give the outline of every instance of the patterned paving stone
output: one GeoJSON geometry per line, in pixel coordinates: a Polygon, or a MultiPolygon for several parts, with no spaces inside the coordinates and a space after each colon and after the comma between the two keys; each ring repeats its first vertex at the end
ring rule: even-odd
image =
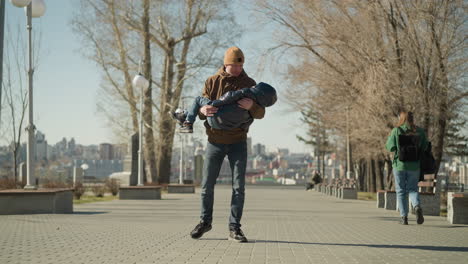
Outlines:
{"type": "Polygon", "coordinates": [[[189,233],[198,221],[200,206],[199,190],[194,194],[165,194],[162,200],[142,201],[116,200],[75,206],[75,214],[63,215],[18,215],[0,216],[0,263],[147,263],[239,263],[261,264],[325,263],[468,263],[468,225],[451,225],[442,217],[427,216],[424,225],[416,225],[414,217],[410,217],[410,226],[398,225],[398,213],[375,208],[375,202],[348,200],[341,200],[295,187],[273,187],[247,186],[245,210],[242,223],[244,232],[249,239],[249,243],[238,244],[227,240],[230,197],[229,186],[220,185],[216,187],[213,229],[199,240],[190,239],[189,233]]]}

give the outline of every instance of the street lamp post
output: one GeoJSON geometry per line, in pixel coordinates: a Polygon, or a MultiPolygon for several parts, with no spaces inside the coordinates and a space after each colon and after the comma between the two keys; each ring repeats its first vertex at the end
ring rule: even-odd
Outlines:
{"type": "Polygon", "coordinates": [[[349,179],[352,177],[351,164],[351,158],[350,141],[349,122],[349,107],[346,107],[346,141],[347,157],[347,161],[346,178],[349,179]]]}
{"type": "Polygon", "coordinates": [[[45,4],[43,0],[9,0],[12,4],[18,7],[25,7],[26,11],[27,20],[28,40],[28,59],[29,63],[28,76],[28,115],[29,113],[28,125],[26,129],[28,131],[27,150],[27,178],[26,185],[23,189],[37,189],[37,186],[33,183],[34,175],[34,150],[35,140],[34,136],[35,128],[33,120],[33,77],[34,69],[33,71],[32,52],[32,17],[37,18],[42,16],[45,12],[45,4]]]}
{"type": "MultiPolygon", "coordinates": [[[[80,179],[78,179],[82,182],[80,183],[84,183],[84,182],[86,171],[87,170],[89,169],[89,165],[85,163],[84,163],[80,166],[82,170],[82,174],[80,179]]],[[[74,186],[75,185],[77,181],[75,178],[74,182],[74,186]]]]}
{"type": "MultiPolygon", "coordinates": [[[[183,168],[184,166],[184,136],[181,134],[179,134],[180,140],[180,151],[179,170],[179,184],[183,184],[184,172],[183,168]]],[[[181,98],[182,104],[182,109],[184,109],[184,97],[181,98]]]]}
{"type": "Polygon", "coordinates": [[[179,184],[183,184],[184,170],[183,171],[184,161],[184,139],[183,135],[180,135],[180,157],[179,174],[179,184]]]}
{"type": "Polygon", "coordinates": [[[140,111],[139,134],[139,139],[138,162],[138,182],[137,186],[143,186],[143,151],[142,149],[143,145],[143,98],[144,90],[148,88],[149,86],[149,81],[142,75],[141,74],[141,62],[140,60],[139,67],[139,72],[134,78],[132,83],[135,88],[140,88],[141,90],[140,101],[140,111]]]}
{"type": "Polygon", "coordinates": [[[2,98],[2,93],[3,73],[3,59],[4,39],[4,32],[5,12],[5,0],[0,0],[0,128],[1,130],[1,126],[2,98]]]}
{"type": "MultiPolygon", "coordinates": [[[[185,168],[186,168],[184,160],[184,142],[186,138],[183,133],[179,135],[180,139],[180,151],[179,170],[179,184],[183,184],[184,180],[184,175],[186,178],[187,174],[185,168]]],[[[189,98],[195,98],[192,96],[183,96],[182,98],[181,96],[182,109],[185,109],[184,99],[189,98]]],[[[187,144],[188,146],[188,141],[187,144]]]]}

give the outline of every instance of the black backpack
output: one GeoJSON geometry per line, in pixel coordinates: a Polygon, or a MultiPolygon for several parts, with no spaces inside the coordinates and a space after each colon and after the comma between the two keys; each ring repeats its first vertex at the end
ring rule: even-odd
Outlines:
{"type": "Polygon", "coordinates": [[[428,145],[426,149],[421,153],[420,172],[420,177],[419,181],[423,181],[424,179],[424,175],[427,174],[435,174],[436,172],[436,164],[434,156],[433,158],[431,142],[428,142],[428,145]]]}
{"type": "Polygon", "coordinates": [[[400,134],[398,137],[399,152],[398,154],[399,160],[405,162],[414,161],[418,161],[419,159],[419,136],[416,134],[409,133],[405,133],[401,127],[399,127],[400,134]]]}

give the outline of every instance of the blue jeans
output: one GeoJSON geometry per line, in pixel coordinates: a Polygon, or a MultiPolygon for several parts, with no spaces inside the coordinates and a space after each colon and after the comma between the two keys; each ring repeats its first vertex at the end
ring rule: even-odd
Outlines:
{"type": "Polygon", "coordinates": [[[240,221],[242,216],[245,196],[245,176],[247,160],[247,142],[245,141],[233,144],[218,144],[208,142],[205,157],[203,168],[203,175],[201,195],[201,220],[204,222],[211,223],[212,221],[214,198],[214,188],[224,159],[227,154],[232,174],[232,186],[231,211],[229,221],[229,228],[232,229],[241,227],[240,221]]]}
{"type": "Polygon", "coordinates": [[[207,98],[198,96],[194,99],[194,101],[192,105],[188,110],[186,121],[193,124],[194,123],[199,112],[199,109],[203,106],[210,104],[212,101],[207,98]]]}
{"type": "Polygon", "coordinates": [[[408,215],[408,194],[412,205],[415,207],[420,205],[420,200],[418,191],[419,171],[406,171],[408,170],[400,171],[394,170],[394,174],[395,178],[397,199],[399,210],[402,217],[408,215]]]}

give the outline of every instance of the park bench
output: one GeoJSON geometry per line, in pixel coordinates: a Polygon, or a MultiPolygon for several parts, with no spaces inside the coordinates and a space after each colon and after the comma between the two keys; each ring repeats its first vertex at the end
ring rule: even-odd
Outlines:
{"type": "Polygon", "coordinates": [[[337,193],[337,190],[340,184],[340,179],[334,178],[333,180],[332,178],[332,183],[330,187],[329,195],[334,196],[332,197],[336,197],[337,193]]]}
{"type": "Polygon", "coordinates": [[[314,185],[314,189],[319,192],[326,194],[328,194],[328,193],[330,189],[331,184],[325,183],[327,182],[321,182],[323,183],[316,184],[314,185]]]}
{"type": "Polygon", "coordinates": [[[448,192],[447,197],[447,220],[452,224],[468,224],[468,193],[464,193],[448,192]]]}
{"type": "Polygon", "coordinates": [[[328,184],[326,183],[322,183],[321,191],[324,195],[326,193],[327,187],[328,184]]]}
{"type": "Polygon", "coordinates": [[[341,198],[341,194],[342,194],[341,188],[346,184],[345,179],[339,178],[335,180],[334,194],[333,196],[337,198],[341,198]]]}
{"type": "Polygon", "coordinates": [[[314,188],[315,190],[328,195],[342,199],[357,199],[356,179],[339,178],[335,178],[330,181],[330,183],[324,183],[316,184],[314,188]]]}
{"type": "MultiPolygon", "coordinates": [[[[437,181],[434,174],[424,175],[424,181],[420,181],[418,184],[419,190],[420,204],[423,210],[424,215],[428,215],[439,216],[440,214],[440,181],[437,181]]],[[[414,209],[411,204],[412,211],[414,215],[414,209]]]]}
{"type": "Polygon", "coordinates": [[[378,190],[377,193],[377,207],[380,208],[384,208],[388,210],[396,210],[396,193],[395,191],[387,190],[378,190]]]}
{"type": "Polygon", "coordinates": [[[350,179],[344,178],[346,179],[342,179],[342,184],[340,188],[339,189],[339,194],[338,198],[343,199],[357,199],[357,192],[356,183],[355,179],[350,179]]]}
{"type": "Polygon", "coordinates": [[[314,185],[314,189],[319,192],[322,192],[322,194],[325,187],[325,183],[321,182],[323,183],[321,183],[314,185]]]}
{"type": "MultiPolygon", "coordinates": [[[[436,179],[434,175],[424,175],[424,181],[419,182],[418,184],[421,206],[425,215],[433,215],[440,216],[440,188],[436,179]]],[[[377,190],[377,208],[384,208],[390,210],[398,210],[397,200],[395,191],[385,190],[377,190]]],[[[414,215],[414,209],[411,204],[411,210],[414,215]]]]}
{"type": "Polygon", "coordinates": [[[326,187],[320,187],[321,189],[325,188],[323,192],[334,197],[342,199],[357,199],[357,196],[356,183],[355,179],[339,178],[334,178],[336,179],[332,179],[330,184],[323,185],[326,187]]]}
{"type": "Polygon", "coordinates": [[[339,178],[335,178],[330,181],[330,183],[323,183],[315,184],[314,189],[319,192],[336,197],[340,199],[357,199],[356,179],[339,178]]]}
{"type": "Polygon", "coordinates": [[[334,190],[334,194],[333,196],[337,198],[341,198],[342,194],[342,187],[346,186],[347,184],[347,179],[340,178],[336,178],[338,179],[335,179],[334,190]]]}
{"type": "Polygon", "coordinates": [[[319,183],[314,185],[314,190],[318,192],[321,192],[322,183],[319,183]]]}
{"type": "Polygon", "coordinates": [[[335,179],[331,179],[333,180],[329,183],[325,183],[324,188],[324,189],[323,193],[329,195],[333,194],[332,193],[333,187],[334,189],[335,179]]]}

